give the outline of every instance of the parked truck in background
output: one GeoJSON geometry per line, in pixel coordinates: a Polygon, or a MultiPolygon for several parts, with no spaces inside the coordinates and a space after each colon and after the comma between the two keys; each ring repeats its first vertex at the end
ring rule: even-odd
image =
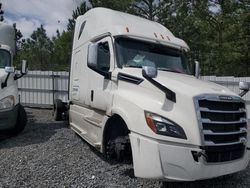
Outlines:
{"type": "Polygon", "coordinates": [[[182,181],[191,181],[212,178],[241,171],[247,167],[250,155],[249,127],[247,125],[247,116],[245,103],[241,97],[249,90],[248,84],[244,82],[240,83],[240,87],[243,91],[240,96],[219,85],[197,79],[199,75],[199,63],[195,64],[195,74],[191,71],[187,56],[189,48],[184,41],[176,37],[166,28],[158,23],[124,13],[103,8],[93,8],[84,15],[77,18],[74,35],[69,86],[69,101],[67,105],[58,99],[55,105],[55,115],[57,119],[61,119],[63,113],[68,109],[70,127],[86,141],[108,157],[115,157],[119,159],[132,155],[135,177],[182,181]]]}
{"type": "Polygon", "coordinates": [[[22,66],[21,73],[17,74],[13,65],[13,60],[16,50],[15,31],[14,27],[5,23],[0,22],[0,133],[10,133],[15,135],[23,130],[27,122],[26,113],[23,107],[20,103],[18,94],[17,79],[21,78],[27,71],[27,62],[22,60],[22,66]]]}

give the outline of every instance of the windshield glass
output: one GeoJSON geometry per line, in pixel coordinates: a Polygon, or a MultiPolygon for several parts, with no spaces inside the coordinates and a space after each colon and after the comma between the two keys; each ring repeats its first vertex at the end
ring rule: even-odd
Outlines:
{"type": "Polygon", "coordinates": [[[0,68],[5,68],[6,66],[10,66],[10,53],[8,51],[4,50],[0,50],[0,68]]]}
{"type": "Polygon", "coordinates": [[[124,38],[117,38],[116,41],[116,47],[118,59],[118,67],[122,68],[123,67],[129,67],[142,68],[142,66],[155,66],[158,70],[174,72],[179,73],[190,74],[190,71],[185,53],[179,50],[158,44],[140,41],[132,39],[124,38]]]}

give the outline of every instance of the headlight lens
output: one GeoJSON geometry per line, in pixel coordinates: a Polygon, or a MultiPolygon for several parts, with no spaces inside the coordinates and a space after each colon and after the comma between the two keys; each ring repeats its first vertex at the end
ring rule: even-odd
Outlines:
{"type": "Polygon", "coordinates": [[[12,96],[8,96],[0,100],[0,110],[1,110],[13,107],[15,103],[15,101],[14,96],[10,95],[12,96]]]}
{"type": "Polygon", "coordinates": [[[145,112],[145,116],[147,124],[151,130],[157,134],[162,135],[178,138],[185,139],[187,139],[186,135],[182,127],[181,127],[175,123],[163,117],[153,113],[147,112],[145,112]]]}

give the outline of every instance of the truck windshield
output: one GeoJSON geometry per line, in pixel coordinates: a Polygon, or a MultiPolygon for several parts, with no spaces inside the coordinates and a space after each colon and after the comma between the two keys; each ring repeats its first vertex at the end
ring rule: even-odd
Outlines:
{"type": "Polygon", "coordinates": [[[116,38],[116,46],[118,61],[118,67],[122,68],[123,67],[127,67],[142,68],[142,66],[154,66],[159,70],[173,72],[186,74],[190,74],[190,71],[187,58],[185,55],[185,53],[179,50],[172,48],[159,44],[152,43],[140,41],[132,39],[124,38],[116,38]]]}
{"type": "Polygon", "coordinates": [[[8,51],[4,50],[1,50],[0,48],[0,68],[5,68],[6,66],[10,66],[10,53],[8,51]]]}

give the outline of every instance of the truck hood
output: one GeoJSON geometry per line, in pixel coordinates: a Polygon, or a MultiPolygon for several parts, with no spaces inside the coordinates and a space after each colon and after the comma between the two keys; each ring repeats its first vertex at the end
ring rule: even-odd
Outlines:
{"type": "Polygon", "coordinates": [[[128,108],[123,110],[125,114],[129,114],[127,118],[128,124],[132,124],[140,120],[142,121],[138,125],[145,125],[145,119],[144,112],[147,111],[157,114],[170,120],[181,126],[186,134],[188,140],[180,139],[158,135],[153,133],[147,126],[137,126],[132,128],[134,132],[151,137],[155,139],[163,140],[180,143],[183,143],[197,146],[202,144],[200,133],[199,123],[197,119],[197,112],[195,106],[195,97],[204,95],[206,96],[210,95],[225,96],[237,96],[236,94],[224,87],[211,82],[196,79],[194,76],[177,73],[162,71],[158,71],[158,75],[154,80],[172,91],[176,94],[176,102],[167,99],[165,94],[152,83],[142,76],[142,69],[136,68],[124,68],[117,71],[124,74],[124,78],[120,76],[120,79],[126,81],[118,83],[119,90],[118,88],[117,93],[114,99],[114,104],[119,107],[128,108]],[[143,81],[139,80],[143,78],[143,81]],[[139,115],[138,112],[142,112],[139,115]]]}
{"type": "MultiPolygon", "coordinates": [[[[207,94],[228,95],[239,96],[225,87],[211,82],[198,79],[193,76],[184,74],[170,72],[164,71],[158,71],[157,77],[153,79],[174,92],[179,93],[185,94],[186,96],[193,97],[198,95],[207,94]]],[[[144,79],[145,80],[142,75],[142,69],[134,68],[123,68],[121,72],[127,74],[144,79]]],[[[141,84],[143,88],[144,87],[148,87],[145,85],[141,84]]]]}

